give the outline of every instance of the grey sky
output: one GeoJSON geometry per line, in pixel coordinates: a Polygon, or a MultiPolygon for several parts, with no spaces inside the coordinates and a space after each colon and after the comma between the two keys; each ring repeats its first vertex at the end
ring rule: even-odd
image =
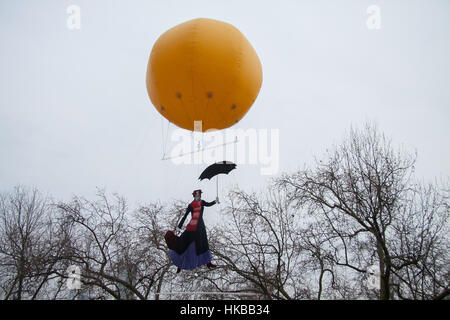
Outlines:
{"type": "MultiPolygon", "coordinates": [[[[236,128],[280,129],[280,172],[296,170],[342,137],[351,124],[360,124],[366,120],[375,120],[381,129],[399,145],[418,151],[417,174],[426,179],[450,175],[449,121],[450,117],[450,18],[450,1],[367,1],[363,0],[345,1],[109,1],[2,1],[0,5],[0,151],[0,191],[9,190],[17,184],[35,186],[59,199],[68,199],[74,194],[92,196],[97,186],[125,195],[132,203],[185,198],[187,202],[194,187],[206,190],[205,199],[212,200],[215,195],[215,182],[196,182],[200,168],[195,165],[175,165],[170,161],[161,161],[162,153],[161,118],[150,102],[145,87],[145,74],[149,53],[158,36],[172,26],[197,17],[213,18],[231,23],[243,32],[257,51],[263,66],[263,85],[255,105],[236,128]],[[73,4],[81,7],[81,30],[68,30],[66,23],[68,6],[73,4]],[[381,30],[369,30],[366,25],[368,6],[374,4],[381,8],[381,30]]],[[[245,190],[261,190],[269,177],[260,175],[260,166],[244,165],[219,181],[222,188],[237,184],[245,190]]]]}

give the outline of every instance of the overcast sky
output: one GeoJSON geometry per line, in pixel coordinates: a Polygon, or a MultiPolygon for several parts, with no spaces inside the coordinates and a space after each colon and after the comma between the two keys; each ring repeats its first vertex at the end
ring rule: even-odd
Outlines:
{"type": "MultiPolygon", "coordinates": [[[[73,194],[91,197],[98,186],[123,195],[133,204],[159,200],[184,199],[189,202],[192,189],[204,188],[206,200],[214,200],[215,181],[196,182],[199,173],[206,165],[177,165],[170,161],[162,161],[163,149],[162,127],[167,128],[147,96],[145,74],[150,51],[158,36],[171,27],[194,18],[202,17],[220,20],[233,24],[245,35],[257,52],[263,67],[263,85],[255,104],[236,128],[247,129],[279,130],[279,173],[301,168],[333,143],[339,141],[352,124],[374,121],[397,144],[418,152],[417,174],[426,180],[450,175],[450,89],[450,0],[367,1],[363,0],[343,1],[244,1],[240,0],[174,1],[64,1],[58,0],[20,1],[0,0],[0,191],[8,191],[18,184],[34,187],[59,199],[68,200],[73,194]],[[67,7],[77,5],[81,11],[80,29],[69,30],[67,7]],[[380,10],[380,29],[369,29],[367,7],[375,4],[380,10]]],[[[269,176],[261,175],[261,165],[241,165],[229,175],[219,178],[221,196],[228,188],[236,184],[246,190],[262,190],[269,176]]]]}

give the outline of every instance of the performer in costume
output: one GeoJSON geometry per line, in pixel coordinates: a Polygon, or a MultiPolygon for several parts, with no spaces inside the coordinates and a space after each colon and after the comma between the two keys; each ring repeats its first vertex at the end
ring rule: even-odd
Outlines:
{"type": "Polygon", "coordinates": [[[178,226],[178,230],[182,230],[181,229],[188,214],[191,213],[191,219],[186,228],[179,238],[176,250],[169,249],[169,254],[173,263],[178,267],[177,273],[182,270],[180,269],[191,270],[206,264],[208,268],[214,268],[217,266],[211,263],[211,254],[209,248],[205,225],[203,219],[203,213],[204,207],[209,207],[220,202],[216,197],[216,201],[208,202],[201,199],[202,190],[195,190],[193,193],[194,199],[188,206],[186,211],[178,226]]]}

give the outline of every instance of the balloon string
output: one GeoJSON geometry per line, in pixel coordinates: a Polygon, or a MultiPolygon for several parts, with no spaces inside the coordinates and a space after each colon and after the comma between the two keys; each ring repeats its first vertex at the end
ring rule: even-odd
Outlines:
{"type": "Polygon", "coordinates": [[[163,158],[165,157],[164,142],[164,126],[163,122],[162,115],[160,115],[161,129],[161,145],[163,154],[163,158]]]}
{"type": "MultiPolygon", "coordinates": [[[[200,157],[203,155],[201,153],[199,156],[197,167],[197,176],[199,176],[200,172],[200,167],[201,161],[200,157]]],[[[197,142],[197,149],[199,153],[200,151],[201,146],[204,146],[202,145],[204,144],[200,144],[200,140],[198,141],[197,142]]],[[[203,139],[203,136],[201,133],[202,137],[203,139]]],[[[203,141],[201,142],[203,143],[203,141]]]]}
{"type": "Polygon", "coordinates": [[[165,152],[167,152],[167,146],[168,142],[169,130],[171,122],[169,120],[167,123],[166,133],[165,144],[165,152]]]}
{"type": "Polygon", "coordinates": [[[164,116],[160,115],[161,119],[162,143],[162,147],[163,155],[162,159],[165,159],[166,156],[168,139],[170,122],[171,121],[167,121],[167,124],[166,133],[164,133],[164,122],[163,117],[164,116]]]}

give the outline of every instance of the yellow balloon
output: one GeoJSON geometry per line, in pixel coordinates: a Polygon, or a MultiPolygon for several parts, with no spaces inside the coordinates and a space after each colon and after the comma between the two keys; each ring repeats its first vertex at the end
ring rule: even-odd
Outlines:
{"type": "Polygon", "coordinates": [[[160,114],[179,127],[189,130],[194,131],[194,121],[201,121],[201,131],[212,129],[222,129],[230,127],[244,117],[256,99],[262,84],[262,66],[256,52],[244,35],[235,27],[227,23],[211,19],[199,18],[182,23],[168,30],[159,37],[153,46],[148,63],[146,79],[147,90],[151,101],[160,114]]]}

